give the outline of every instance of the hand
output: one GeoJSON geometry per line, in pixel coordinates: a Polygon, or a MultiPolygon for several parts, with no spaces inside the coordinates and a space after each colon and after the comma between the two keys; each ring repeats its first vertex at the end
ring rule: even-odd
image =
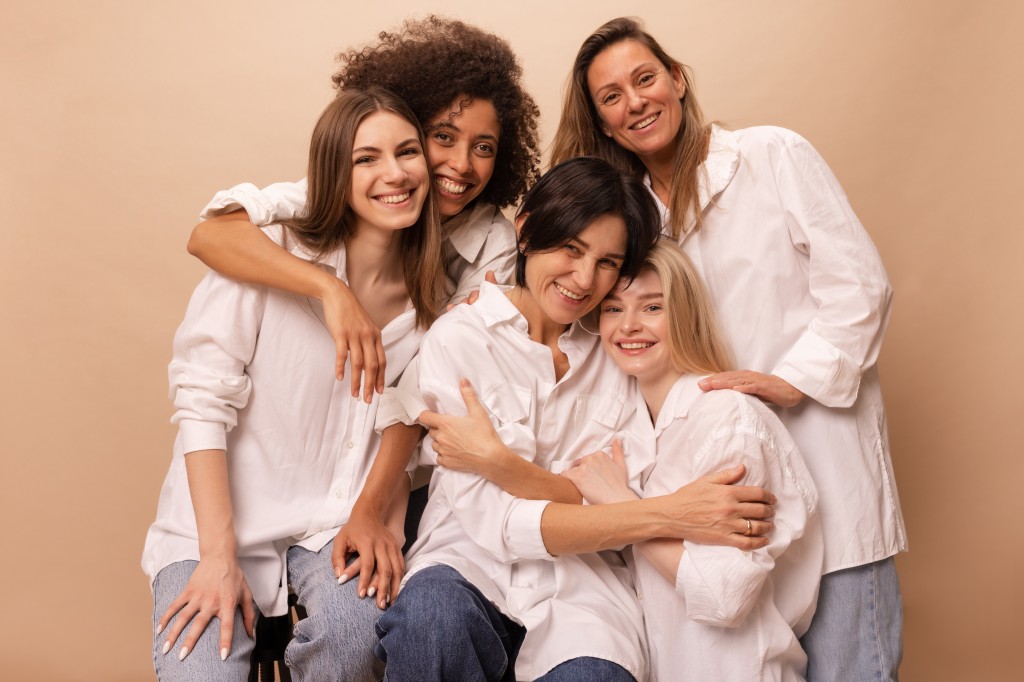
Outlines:
{"type": "Polygon", "coordinates": [[[672,518],[674,530],[671,536],[703,544],[730,546],[747,551],[763,547],[769,543],[766,534],[773,530],[775,496],[760,487],[732,485],[745,476],[745,466],[738,466],[701,477],[664,498],[667,505],[666,512],[672,518]]]}
{"type": "MultiPolygon", "coordinates": [[[[478,300],[480,293],[479,289],[473,291],[465,298],[459,304],[473,304],[478,300]]],[[[489,282],[493,284],[498,284],[494,271],[488,270],[485,275],[485,281],[489,282]]],[[[446,311],[452,310],[457,304],[448,304],[446,307],[446,311]]]]}
{"type": "Polygon", "coordinates": [[[217,557],[201,559],[181,594],[173,601],[158,622],[157,635],[161,633],[174,615],[179,614],[168,633],[163,648],[163,655],[168,652],[189,622],[194,623],[179,652],[179,659],[184,659],[193,649],[200,636],[214,616],[220,618],[220,652],[222,661],[226,659],[232,642],[235,610],[241,607],[245,632],[254,639],[255,610],[251,593],[236,558],[232,556],[226,559],[217,557]]]}
{"type": "Polygon", "coordinates": [[[793,407],[799,404],[805,397],[803,393],[784,380],[776,376],[747,370],[722,372],[708,377],[699,382],[700,388],[705,391],[721,389],[732,389],[739,392],[755,396],[766,402],[772,403],[784,408],[793,407]]]}
{"type": "Polygon", "coordinates": [[[492,470],[501,466],[502,458],[510,454],[491,423],[486,409],[479,401],[468,380],[461,379],[460,390],[467,409],[467,415],[461,417],[425,411],[419,415],[418,421],[429,429],[429,434],[433,441],[433,448],[437,455],[437,464],[453,470],[473,473],[492,480],[492,470]]]}
{"type": "Polygon", "coordinates": [[[357,503],[348,521],[339,531],[335,538],[332,553],[332,562],[339,584],[343,584],[358,572],[359,578],[357,593],[360,598],[376,596],[378,608],[384,609],[396,597],[405,569],[404,559],[401,551],[405,537],[397,537],[385,524],[378,515],[361,509],[357,503]],[[359,554],[353,562],[347,563],[351,554],[359,554]]]}
{"type": "Polygon", "coordinates": [[[346,359],[350,360],[352,396],[358,398],[361,378],[363,389],[363,401],[370,403],[375,389],[378,393],[383,393],[386,362],[380,331],[350,290],[344,286],[333,286],[321,297],[327,328],[336,346],[336,375],[339,381],[343,379],[346,359]]]}
{"type": "Polygon", "coordinates": [[[598,451],[574,460],[572,466],[561,474],[572,482],[590,504],[607,504],[638,499],[636,494],[628,487],[628,471],[622,446],[621,440],[617,438],[612,441],[611,455],[598,451]]]}

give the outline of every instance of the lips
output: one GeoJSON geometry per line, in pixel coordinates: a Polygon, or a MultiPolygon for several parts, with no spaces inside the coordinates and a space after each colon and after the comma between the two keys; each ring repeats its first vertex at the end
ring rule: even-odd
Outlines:
{"type": "Polygon", "coordinates": [[[567,289],[563,287],[556,282],[554,285],[557,291],[564,297],[569,299],[574,302],[581,301],[586,298],[586,294],[578,294],[567,289]]]}
{"type": "Polygon", "coordinates": [[[649,116],[629,126],[630,129],[636,131],[642,130],[646,128],[656,121],[659,117],[661,113],[657,113],[649,116]]]}
{"type": "Polygon", "coordinates": [[[389,205],[401,204],[409,199],[413,191],[412,189],[390,194],[375,195],[374,199],[382,203],[389,205]]]}
{"type": "Polygon", "coordinates": [[[625,350],[640,350],[652,347],[655,342],[649,342],[634,341],[630,342],[619,342],[615,345],[625,350]]]}

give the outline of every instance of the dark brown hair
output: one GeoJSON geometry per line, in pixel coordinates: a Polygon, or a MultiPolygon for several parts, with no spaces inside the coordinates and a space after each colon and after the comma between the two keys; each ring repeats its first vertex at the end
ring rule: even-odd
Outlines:
{"type": "MultiPolygon", "coordinates": [[[[349,193],[353,168],[352,152],[357,129],[366,118],[377,112],[390,112],[406,120],[415,128],[420,146],[424,146],[423,134],[413,114],[401,99],[384,89],[372,87],[365,89],[351,88],[342,92],[326,108],[315,125],[310,148],[308,170],[308,195],[305,210],[297,217],[282,222],[292,235],[319,258],[340,247],[346,238],[352,235],[356,217],[349,203],[349,193]]],[[[399,242],[407,292],[416,311],[417,324],[426,328],[435,320],[445,293],[446,279],[442,266],[440,220],[433,190],[428,184],[426,198],[416,223],[400,232],[399,242]]]]}
{"type": "Polygon", "coordinates": [[[424,127],[440,113],[449,109],[458,98],[489,100],[496,110],[500,125],[500,136],[493,175],[479,198],[500,207],[514,205],[539,176],[540,158],[537,125],[540,110],[521,85],[521,68],[509,44],[497,36],[460,21],[431,15],[424,19],[406,21],[398,31],[379,33],[377,43],[338,54],[342,67],[332,78],[337,88],[380,86],[392,91],[404,100],[424,127]]]}
{"type": "Polygon", "coordinates": [[[552,146],[552,164],[575,156],[594,155],[609,161],[622,171],[641,175],[646,169],[638,157],[601,133],[601,121],[591,97],[588,84],[588,71],[595,58],[608,47],[626,40],[636,41],[648,48],[667,70],[678,69],[686,86],[682,99],[683,121],[674,142],[676,152],[671,181],[670,214],[671,236],[676,239],[685,229],[688,216],[696,221],[696,230],[701,226],[698,173],[707,155],[710,131],[695,96],[692,76],[685,65],[669,56],[653,37],[645,31],[636,19],[622,17],[607,22],[585,40],[575,59],[564,99],[561,117],[552,146]]]}

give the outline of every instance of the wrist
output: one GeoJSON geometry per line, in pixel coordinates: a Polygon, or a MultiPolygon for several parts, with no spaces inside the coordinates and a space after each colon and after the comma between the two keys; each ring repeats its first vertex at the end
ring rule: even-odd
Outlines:
{"type": "Polygon", "coordinates": [[[326,271],[317,268],[317,272],[316,279],[314,283],[314,290],[318,299],[322,302],[334,298],[354,298],[350,290],[341,279],[326,271]]]}

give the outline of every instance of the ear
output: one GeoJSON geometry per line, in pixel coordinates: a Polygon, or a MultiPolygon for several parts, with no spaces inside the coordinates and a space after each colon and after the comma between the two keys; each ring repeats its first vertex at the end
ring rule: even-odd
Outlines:
{"type": "Polygon", "coordinates": [[[670,70],[670,76],[674,85],[676,93],[678,93],[679,99],[682,99],[686,92],[686,86],[681,69],[678,65],[673,65],[670,70]]]}
{"type": "Polygon", "coordinates": [[[530,213],[520,213],[516,218],[514,223],[517,237],[520,235],[522,226],[530,213]]]}

